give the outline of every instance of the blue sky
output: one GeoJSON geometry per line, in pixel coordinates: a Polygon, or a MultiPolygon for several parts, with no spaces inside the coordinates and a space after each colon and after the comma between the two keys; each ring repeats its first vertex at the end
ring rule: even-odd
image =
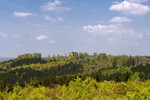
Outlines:
{"type": "Polygon", "coordinates": [[[129,55],[150,55],[150,1],[146,0],[1,0],[0,7],[0,57],[15,57],[20,54],[37,52],[42,53],[43,56],[51,55],[55,54],[59,54],[63,55],[72,51],[83,52],[87,52],[92,55],[94,52],[101,53],[106,52],[104,53],[115,55],[120,55],[124,54],[129,55]]]}

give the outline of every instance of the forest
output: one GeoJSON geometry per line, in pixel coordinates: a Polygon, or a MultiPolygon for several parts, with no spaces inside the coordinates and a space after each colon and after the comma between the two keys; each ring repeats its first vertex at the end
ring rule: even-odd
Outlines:
{"type": "Polygon", "coordinates": [[[68,55],[63,56],[59,55],[55,55],[46,57],[42,57],[42,53],[24,54],[20,55],[16,58],[9,60],[0,62],[0,100],[146,100],[150,100],[150,58],[147,56],[138,56],[118,55],[116,56],[112,55],[108,55],[105,53],[93,53],[93,55],[90,55],[87,53],[70,52],[68,55]]]}

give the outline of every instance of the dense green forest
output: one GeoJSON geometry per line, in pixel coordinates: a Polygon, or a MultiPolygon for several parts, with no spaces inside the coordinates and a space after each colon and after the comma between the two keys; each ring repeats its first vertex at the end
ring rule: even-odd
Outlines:
{"type": "Polygon", "coordinates": [[[92,56],[85,52],[85,53],[72,52],[68,55],[62,56],[59,55],[50,57],[50,56],[46,57],[42,57],[40,53],[27,54],[19,55],[17,58],[6,61],[0,62],[0,100],[104,100],[114,100],[118,99],[120,100],[124,99],[135,100],[139,99],[140,100],[146,99],[149,100],[150,98],[150,61],[149,57],[143,56],[135,56],[119,55],[121,56],[108,55],[104,53],[98,54],[94,52],[92,56]]]}

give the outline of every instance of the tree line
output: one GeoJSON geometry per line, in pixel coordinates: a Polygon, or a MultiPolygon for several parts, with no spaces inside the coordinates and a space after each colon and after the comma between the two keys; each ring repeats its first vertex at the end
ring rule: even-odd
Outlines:
{"type": "Polygon", "coordinates": [[[41,53],[27,54],[19,55],[17,58],[2,62],[0,62],[0,91],[4,91],[7,89],[8,92],[13,90],[14,87],[17,83],[22,88],[26,86],[26,84],[29,84],[34,87],[42,86],[49,87],[54,87],[57,85],[64,85],[68,86],[70,82],[71,81],[79,77],[81,80],[85,80],[88,77],[90,77],[98,82],[102,82],[106,80],[109,81],[122,82],[126,82],[130,80],[134,80],[137,79],[143,81],[150,79],[150,73],[149,75],[150,67],[150,63],[149,65],[150,59],[147,57],[134,56],[120,55],[121,56],[108,55],[104,53],[99,54],[95,53],[94,52],[92,56],[87,53],[70,52],[68,56],[58,56],[60,55],[50,57],[50,56],[46,57],[42,57],[41,53]]]}

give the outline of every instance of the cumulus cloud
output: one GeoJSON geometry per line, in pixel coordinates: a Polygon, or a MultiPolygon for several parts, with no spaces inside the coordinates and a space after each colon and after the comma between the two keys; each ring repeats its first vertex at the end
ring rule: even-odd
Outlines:
{"type": "Polygon", "coordinates": [[[8,35],[4,33],[1,33],[0,31],[0,37],[2,37],[6,38],[8,35]]]}
{"type": "Polygon", "coordinates": [[[42,9],[46,11],[54,11],[54,12],[67,11],[71,9],[72,8],[61,6],[63,4],[58,0],[53,1],[55,2],[49,2],[44,5],[41,6],[42,9]]]}
{"type": "Polygon", "coordinates": [[[40,35],[36,37],[36,40],[43,40],[48,38],[48,37],[44,35],[40,35]]]}
{"type": "Polygon", "coordinates": [[[148,0],[128,0],[126,1],[133,2],[140,3],[144,2],[148,2],[148,0]]]}
{"type": "Polygon", "coordinates": [[[111,19],[110,22],[121,22],[119,23],[124,22],[131,22],[131,20],[125,17],[115,17],[111,19]]]}
{"type": "Polygon", "coordinates": [[[124,1],[119,3],[119,2],[113,5],[109,8],[111,11],[116,11],[121,12],[125,14],[132,15],[143,15],[147,14],[150,10],[149,6],[145,5],[144,5],[140,3],[135,2],[136,1],[144,1],[142,0],[129,0],[131,1],[127,0],[129,1],[124,1]],[[130,2],[133,1],[134,1],[134,2],[130,2]]]}
{"type": "Polygon", "coordinates": [[[52,22],[59,22],[63,21],[63,18],[59,17],[55,18],[53,18],[49,16],[44,16],[45,19],[52,22]]]}
{"type": "Polygon", "coordinates": [[[92,26],[92,25],[85,26],[83,27],[84,31],[88,32],[94,35],[94,36],[101,35],[109,35],[120,36],[121,37],[125,35],[136,36],[138,35],[138,33],[131,29],[129,29],[122,26],[124,25],[118,24],[104,25],[99,24],[99,25],[92,26]]]}
{"type": "Polygon", "coordinates": [[[24,17],[24,18],[28,16],[33,15],[32,13],[19,12],[14,11],[13,15],[17,17],[24,17]]]}

